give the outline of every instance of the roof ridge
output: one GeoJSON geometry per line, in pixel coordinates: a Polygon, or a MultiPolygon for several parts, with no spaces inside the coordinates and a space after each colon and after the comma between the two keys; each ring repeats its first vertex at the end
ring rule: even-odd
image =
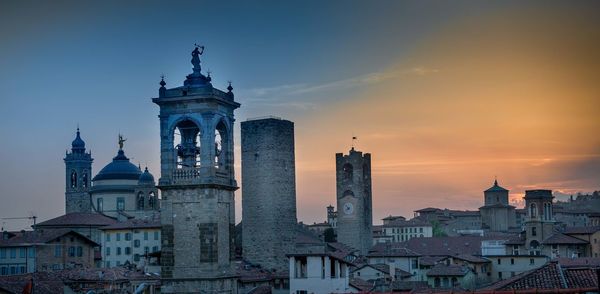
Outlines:
{"type": "Polygon", "coordinates": [[[562,286],[565,288],[569,288],[567,282],[567,281],[564,275],[562,268],[558,262],[556,262],[556,265],[557,269],[561,282],[562,286]]]}

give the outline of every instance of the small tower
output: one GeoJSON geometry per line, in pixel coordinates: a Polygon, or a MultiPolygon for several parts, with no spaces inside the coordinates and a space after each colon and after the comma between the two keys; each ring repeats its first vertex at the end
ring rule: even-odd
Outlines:
{"type": "Polygon", "coordinates": [[[210,77],[201,74],[200,57],[205,48],[197,45],[192,54],[193,73],[187,76],[182,86],[166,89],[164,80],[160,81],[159,97],[151,100],[160,107],[161,172],[158,187],[161,191],[161,222],[162,232],[161,265],[162,293],[237,293],[236,275],[233,262],[234,256],[234,234],[235,216],[234,193],[238,188],[234,175],[233,142],[234,110],[240,107],[240,103],[235,102],[233,92],[225,92],[212,86],[210,77]]]}
{"type": "Polygon", "coordinates": [[[328,205],[330,206],[327,206],[327,222],[332,228],[336,229],[337,227],[337,212],[333,209],[335,209],[332,205],[328,205]]]}
{"type": "Polygon", "coordinates": [[[509,190],[506,189],[498,185],[498,181],[495,179],[493,186],[484,191],[484,206],[479,208],[482,219],[482,228],[487,230],[501,232],[506,232],[512,229],[516,229],[516,214],[514,206],[509,205],[509,190]]]}
{"type": "Polygon", "coordinates": [[[147,217],[152,217],[154,213],[159,210],[159,205],[158,190],[155,185],[156,184],[153,175],[149,172],[147,166],[143,173],[139,176],[138,184],[134,192],[136,196],[136,211],[136,217],[140,218],[147,217]]]}
{"type": "Polygon", "coordinates": [[[337,205],[338,209],[337,220],[337,231],[338,241],[359,250],[361,254],[366,255],[372,244],[372,202],[371,179],[371,155],[368,153],[363,153],[352,148],[347,156],[337,152],[336,159],[337,205]]]}
{"type": "Polygon", "coordinates": [[[81,139],[79,127],[77,128],[76,137],[72,142],[71,152],[67,151],[64,159],[65,165],[65,209],[66,213],[85,212],[91,212],[91,202],[89,194],[91,183],[92,161],[91,152],[86,153],[85,142],[81,139]]]}
{"type": "Polygon", "coordinates": [[[525,245],[531,255],[539,255],[541,250],[541,242],[553,234],[555,223],[553,215],[553,207],[552,202],[554,197],[552,194],[552,190],[527,190],[524,198],[527,211],[526,220],[525,219],[526,243],[525,245]]]}

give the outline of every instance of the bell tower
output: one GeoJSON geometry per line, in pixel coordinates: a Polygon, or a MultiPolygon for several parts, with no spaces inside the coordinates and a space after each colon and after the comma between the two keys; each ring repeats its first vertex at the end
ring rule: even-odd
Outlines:
{"type": "Polygon", "coordinates": [[[227,88],[227,92],[214,88],[211,83],[211,77],[201,74],[200,57],[204,50],[204,46],[197,46],[192,53],[193,72],[187,76],[182,86],[167,89],[164,78],[160,81],[159,97],[151,100],[160,107],[161,175],[158,184],[162,196],[161,205],[162,247],[161,265],[162,293],[195,293],[202,292],[237,293],[237,283],[233,264],[235,212],[234,203],[234,192],[238,187],[234,177],[233,136],[234,110],[241,106],[235,101],[231,85],[227,88]]]}
{"type": "Polygon", "coordinates": [[[89,194],[90,189],[92,166],[92,161],[91,152],[86,152],[85,143],[81,138],[79,128],[77,128],[76,137],[72,142],[71,152],[67,151],[64,159],[65,165],[65,213],[86,212],[91,212],[91,202],[89,194]]]}
{"type": "Polygon", "coordinates": [[[357,151],[353,147],[347,156],[341,153],[336,153],[337,208],[337,229],[338,241],[358,250],[365,256],[372,245],[372,200],[371,177],[371,154],[357,151]]]}

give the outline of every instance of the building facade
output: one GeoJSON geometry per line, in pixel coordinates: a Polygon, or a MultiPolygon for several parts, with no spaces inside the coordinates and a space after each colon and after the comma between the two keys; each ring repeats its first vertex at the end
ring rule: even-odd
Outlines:
{"type": "Polygon", "coordinates": [[[158,98],[151,100],[160,107],[161,175],[158,186],[161,191],[161,222],[162,234],[161,263],[162,293],[190,293],[218,291],[222,293],[236,293],[237,289],[235,270],[232,263],[234,256],[234,230],[235,222],[234,191],[238,189],[234,175],[233,136],[234,111],[241,105],[234,101],[231,84],[226,93],[212,86],[210,77],[201,74],[200,59],[204,47],[196,47],[192,54],[193,73],[187,76],[183,86],[167,89],[165,80],[161,80],[158,98]]]}
{"type": "Polygon", "coordinates": [[[141,265],[149,260],[148,254],[159,252],[161,248],[160,240],[161,240],[160,219],[152,220],[146,220],[130,219],[130,220],[107,226],[102,228],[103,235],[102,242],[102,255],[103,267],[117,267],[126,264],[130,264],[141,265]]]}
{"type": "Polygon", "coordinates": [[[382,230],[383,234],[391,237],[391,242],[401,242],[406,241],[412,238],[423,237],[433,237],[433,228],[431,224],[427,222],[416,219],[407,220],[401,219],[396,219],[392,221],[385,221],[382,230]]]}
{"type": "Polygon", "coordinates": [[[368,153],[363,153],[352,148],[347,156],[341,153],[336,153],[336,182],[338,215],[337,216],[337,241],[359,250],[361,254],[366,255],[369,249],[372,245],[372,200],[371,177],[371,155],[368,153]]]}
{"type": "Polygon", "coordinates": [[[285,270],[288,266],[288,260],[286,254],[293,251],[295,239],[295,230],[291,229],[297,224],[296,211],[294,129],[293,122],[277,118],[266,118],[245,121],[241,123],[242,200],[242,220],[243,256],[249,263],[258,264],[267,269],[285,270]]]}

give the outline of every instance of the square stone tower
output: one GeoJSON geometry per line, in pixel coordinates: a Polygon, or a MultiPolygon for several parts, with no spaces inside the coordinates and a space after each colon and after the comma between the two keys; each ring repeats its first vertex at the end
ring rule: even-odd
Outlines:
{"type": "Polygon", "coordinates": [[[234,257],[234,191],[238,188],[234,177],[233,136],[234,110],[241,105],[234,101],[231,84],[226,92],[212,87],[210,75],[205,77],[201,72],[199,56],[203,53],[204,47],[196,47],[192,54],[193,73],[187,76],[183,86],[167,89],[164,80],[160,81],[159,97],[151,100],[160,107],[161,165],[161,175],[158,186],[162,196],[161,204],[162,248],[161,265],[162,293],[237,293],[236,275],[232,261],[234,257]]]}
{"type": "Polygon", "coordinates": [[[294,122],[277,118],[261,119],[249,120],[241,123],[242,191],[242,237],[243,256],[249,262],[260,265],[264,268],[279,271],[288,270],[289,262],[286,256],[294,249],[297,220],[296,211],[295,161],[294,140],[294,122]]]}
{"type": "Polygon", "coordinates": [[[554,234],[554,227],[556,223],[553,214],[553,199],[552,190],[543,190],[527,190],[524,198],[525,202],[525,207],[527,210],[527,214],[525,222],[526,242],[525,246],[530,255],[539,255],[542,249],[542,242],[547,238],[554,234]]]}
{"type": "Polygon", "coordinates": [[[338,206],[337,218],[337,229],[338,241],[358,250],[365,256],[372,245],[372,199],[371,176],[371,155],[367,153],[363,155],[363,153],[352,148],[347,156],[338,152],[336,156],[337,208],[338,206]]]}
{"type": "Polygon", "coordinates": [[[91,152],[86,152],[85,143],[82,139],[80,133],[79,128],[77,128],[76,137],[72,143],[71,153],[67,151],[64,159],[65,165],[65,213],[91,212],[91,201],[90,196],[92,165],[93,160],[91,156],[91,152]]]}

